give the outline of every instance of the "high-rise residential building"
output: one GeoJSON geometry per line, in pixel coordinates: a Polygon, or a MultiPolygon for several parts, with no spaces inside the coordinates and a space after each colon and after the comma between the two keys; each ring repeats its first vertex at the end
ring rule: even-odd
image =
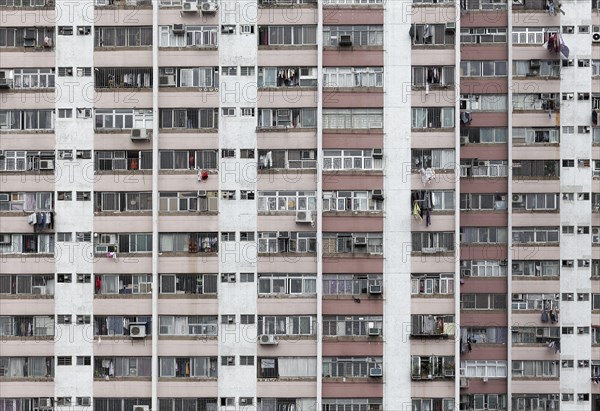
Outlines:
{"type": "Polygon", "coordinates": [[[195,0],[0,0],[0,411],[246,411],[600,411],[600,4],[595,0],[195,0]]]}

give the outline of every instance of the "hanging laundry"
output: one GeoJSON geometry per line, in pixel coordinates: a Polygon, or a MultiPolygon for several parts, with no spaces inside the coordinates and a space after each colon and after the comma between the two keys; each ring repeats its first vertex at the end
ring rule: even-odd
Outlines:
{"type": "Polygon", "coordinates": [[[549,321],[548,312],[545,310],[543,310],[541,314],[541,322],[546,323],[549,321]]]}
{"type": "Polygon", "coordinates": [[[28,216],[28,220],[27,220],[29,225],[35,225],[37,222],[37,218],[36,213],[33,213],[28,216]]]}
{"type": "Polygon", "coordinates": [[[418,223],[422,222],[421,211],[420,207],[417,201],[414,202],[413,211],[413,216],[418,223]]]}

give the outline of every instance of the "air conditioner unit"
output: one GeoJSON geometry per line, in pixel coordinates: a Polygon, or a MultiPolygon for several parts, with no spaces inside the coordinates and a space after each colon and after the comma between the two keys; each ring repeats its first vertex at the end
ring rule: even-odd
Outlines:
{"type": "Polygon", "coordinates": [[[0,244],[11,244],[11,238],[10,234],[0,234],[0,244]]]}
{"type": "Polygon", "coordinates": [[[368,290],[369,292],[369,294],[382,294],[382,286],[380,285],[370,285],[368,290]]]}
{"type": "Polygon", "coordinates": [[[178,36],[180,35],[184,35],[185,33],[185,28],[184,24],[174,24],[172,30],[173,34],[178,36]]]}
{"type": "Polygon", "coordinates": [[[176,86],[176,76],[174,75],[164,75],[159,77],[159,85],[161,86],[172,87],[176,86]]]}
{"type": "Polygon", "coordinates": [[[516,293],[512,294],[512,300],[515,301],[523,301],[524,299],[524,297],[522,293],[516,293]]]}
{"type": "Polygon", "coordinates": [[[315,152],[312,150],[305,150],[301,152],[301,159],[304,160],[314,160],[315,158],[315,152]]]}
{"type": "Polygon", "coordinates": [[[522,369],[522,362],[520,361],[516,361],[512,363],[512,370],[515,371],[521,371],[522,369]]]}
{"type": "Polygon", "coordinates": [[[461,269],[461,275],[464,276],[471,276],[471,269],[466,268],[462,268],[464,269],[461,269]]]}
{"type": "Polygon", "coordinates": [[[144,323],[130,323],[129,325],[129,329],[130,337],[133,338],[142,338],[146,337],[146,324],[144,323]]]}
{"type": "Polygon", "coordinates": [[[352,46],[352,39],[351,35],[340,35],[338,43],[339,46],[352,46]]]}
{"type": "Polygon", "coordinates": [[[536,59],[532,59],[531,61],[530,59],[530,65],[529,63],[530,68],[539,68],[541,64],[540,65],[540,60],[536,59]]]}
{"type": "Polygon", "coordinates": [[[368,333],[369,336],[380,336],[381,334],[381,329],[379,328],[369,328],[368,333]]]}
{"type": "Polygon", "coordinates": [[[460,139],[460,145],[465,145],[469,143],[469,137],[467,136],[461,136],[460,139]]]}
{"type": "Polygon", "coordinates": [[[46,286],[32,286],[32,294],[37,295],[46,295],[47,290],[46,286]]]}
{"type": "Polygon", "coordinates": [[[599,41],[600,43],[600,32],[594,32],[592,35],[592,42],[598,43],[599,41]]]}
{"type": "Polygon", "coordinates": [[[150,138],[152,133],[151,130],[148,130],[144,128],[135,128],[131,130],[131,140],[134,141],[148,141],[150,138]]]}
{"type": "Polygon", "coordinates": [[[197,197],[206,197],[207,195],[207,191],[205,190],[198,190],[197,193],[197,197]]]}
{"type": "Polygon", "coordinates": [[[374,367],[369,369],[369,376],[372,377],[381,377],[383,376],[383,372],[382,368],[378,367],[374,367]]]}
{"type": "Polygon", "coordinates": [[[354,240],[354,244],[357,245],[366,245],[367,243],[367,238],[365,237],[355,237],[354,240]]]}
{"type": "Polygon", "coordinates": [[[184,0],[182,4],[182,12],[187,13],[194,13],[198,12],[198,8],[197,1],[195,0],[184,0]]]}
{"type": "Polygon", "coordinates": [[[67,160],[67,159],[71,159],[73,158],[73,154],[72,151],[63,151],[60,156],[61,158],[67,160]]]}
{"type": "Polygon", "coordinates": [[[290,236],[290,232],[286,231],[281,231],[279,232],[278,233],[278,238],[289,238],[290,236]]]}
{"type": "Polygon", "coordinates": [[[278,341],[275,335],[260,335],[259,338],[259,343],[262,345],[277,345],[278,343],[278,341]]]}
{"type": "Polygon", "coordinates": [[[521,194],[513,194],[512,197],[512,202],[518,203],[523,202],[523,195],[521,194]]]}
{"type": "Polygon", "coordinates": [[[203,0],[202,2],[201,0],[200,8],[203,14],[211,14],[216,12],[218,8],[217,2],[214,0],[203,0]]]}
{"type": "Polygon", "coordinates": [[[39,165],[39,169],[42,170],[53,170],[54,168],[54,160],[44,159],[46,160],[40,160],[39,165]]]}
{"type": "Polygon", "coordinates": [[[374,148],[372,152],[372,157],[375,159],[379,159],[383,158],[383,149],[379,148],[374,148]]]}
{"type": "Polygon", "coordinates": [[[132,409],[132,411],[149,411],[150,409],[150,407],[146,405],[134,405],[132,409]]]}
{"type": "Polygon", "coordinates": [[[452,21],[453,22],[446,22],[445,27],[446,32],[454,32],[456,28],[456,22],[452,21]]]}
{"type": "Polygon", "coordinates": [[[296,214],[296,222],[299,223],[312,223],[312,212],[310,211],[298,211],[296,214]]]}
{"type": "Polygon", "coordinates": [[[95,254],[105,254],[109,252],[109,246],[104,244],[98,244],[94,246],[94,250],[95,254]]]}
{"type": "Polygon", "coordinates": [[[379,189],[374,189],[372,193],[372,198],[378,200],[383,200],[384,198],[383,194],[383,190],[379,189]]]}

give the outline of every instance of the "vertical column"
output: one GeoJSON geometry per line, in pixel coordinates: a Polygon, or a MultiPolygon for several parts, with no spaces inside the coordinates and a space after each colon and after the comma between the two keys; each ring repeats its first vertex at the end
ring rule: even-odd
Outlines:
{"type": "Polygon", "coordinates": [[[240,367],[239,356],[256,356],[256,327],[241,324],[240,316],[246,314],[257,315],[257,288],[255,282],[240,282],[240,273],[252,273],[256,282],[257,275],[256,248],[253,243],[239,241],[241,232],[257,232],[257,208],[256,199],[249,200],[241,198],[241,190],[257,192],[256,158],[241,158],[240,149],[257,149],[256,128],[256,117],[240,115],[242,108],[254,108],[256,113],[257,30],[256,26],[257,2],[253,0],[222,0],[219,9],[220,25],[236,25],[235,34],[221,35],[219,39],[219,66],[236,66],[238,75],[220,76],[219,149],[224,150],[235,150],[235,157],[221,158],[219,170],[219,190],[235,191],[235,200],[224,200],[222,195],[219,204],[219,232],[235,232],[236,241],[220,241],[219,258],[219,273],[236,273],[237,279],[235,283],[219,283],[219,315],[235,315],[237,327],[222,324],[219,331],[218,356],[236,356],[236,366],[219,367],[219,377],[218,396],[223,397],[251,397],[256,404],[256,372],[254,367],[240,367]],[[254,76],[240,76],[242,67],[254,67],[254,76]],[[223,116],[223,108],[234,109],[233,115],[223,116]],[[241,30],[246,25],[255,26],[254,30],[241,30]]]}
{"type": "Polygon", "coordinates": [[[56,76],[56,112],[61,109],[69,109],[73,112],[70,118],[57,118],[55,124],[56,148],[60,152],[71,153],[71,159],[68,155],[58,156],[55,174],[55,190],[73,192],[73,201],[56,201],[54,231],[72,233],[74,243],[60,243],[56,248],[55,268],[57,273],[72,274],[72,283],[57,283],[55,290],[55,314],[60,315],[71,315],[73,325],[58,325],[55,352],[56,356],[73,356],[73,366],[56,367],[55,378],[55,397],[92,397],[93,383],[93,370],[91,366],[77,366],[76,356],[92,356],[93,346],[89,329],[92,325],[78,324],[76,319],[78,315],[91,317],[93,313],[93,289],[91,284],[77,281],[77,273],[93,275],[91,232],[93,228],[93,165],[92,156],[81,155],[85,151],[93,151],[94,125],[91,114],[94,94],[93,79],[93,0],[85,0],[74,2],[59,0],[56,5],[56,34],[61,33],[61,27],[72,27],[73,35],[56,35],[56,74],[61,66],[72,69],[72,76],[56,76]],[[85,233],[86,238],[79,237],[76,233],[85,233]],[[80,201],[85,196],[88,201],[80,201]]]}
{"type": "Polygon", "coordinates": [[[384,324],[384,389],[383,410],[398,410],[402,404],[411,404],[410,343],[408,336],[411,308],[410,282],[411,216],[408,207],[402,206],[410,203],[411,190],[409,173],[411,158],[410,129],[411,119],[411,98],[405,92],[407,84],[411,82],[411,39],[409,35],[411,2],[403,0],[387,1],[384,12],[384,92],[384,149],[385,155],[384,178],[385,202],[387,210],[384,222],[384,324]]]}
{"type": "Polygon", "coordinates": [[[560,110],[560,125],[573,127],[575,133],[566,138],[565,134],[561,132],[560,147],[560,159],[573,159],[575,167],[561,168],[560,185],[560,193],[574,193],[574,201],[561,201],[560,218],[561,226],[575,226],[575,235],[560,235],[560,260],[574,260],[573,268],[561,269],[560,293],[572,293],[574,297],[572,301],[561,301],[559,318],[561,327],[573,327],[574,334],[561,335],[561,360],[574,360],[573,369],[560,369],[560,393],[573,394],[573,399],[568,402],[561,401],[560,408],[571,410],[591,410],[591,374],[589,366],[583,368],[579,361],[590,361],[592,353],[589,334],[581,333],[580,327],[590,327],[592,322],[590,301],[578,298],[579,294],[589,295],[592,291],[591,273],[589,267],[578,267],[578,260],[591,260],[592,255],[591,236],[591,211],[590,202],[583,200],[583,194],[592,192],[592,168],[584,165],[584,160],[590,162],[592,157],[592,133],[584,133],[586,125],[591,131],[591,99],[580,99],[579,93],[590,93],[592,89],[591,67],[579,67],[579,60],[592,58],[592,43],[589,32],[579,33],[579,27],[591,25],[590,1],[581,1],[564,0],[561,7],[567,14],[559,16],[561,27],[574,26],[573,34],[562,33],[565,43],[570,48],[569,60],[573,60],[573,66],[561,68],[560,93],[574,93],[574,99],[568,101],[562,100],[560,110]],[[583,401],[578,398],[578,394],[589,394],[589,401],[583,401]],[[586,235],[580,232],[586,228],[589,230],[586,235]]]}

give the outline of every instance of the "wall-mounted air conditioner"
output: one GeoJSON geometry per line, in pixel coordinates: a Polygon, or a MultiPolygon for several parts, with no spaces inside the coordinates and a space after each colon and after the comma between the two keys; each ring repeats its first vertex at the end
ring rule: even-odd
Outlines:
{"type": "Polygon", "coordinates": [[[296,216],[296,222],[299,223],[312,223],[312,212],[308,210],[306,211],[297,211],[296,216]]]}
{"type": "Polygon", "coordinates": [[[277,345],[278,343],[278,341],[275,335],[269,335],[265,334],[259,336],[259,343],[262,345],[277,345]]]}
{"type": "Polygon", "coordinates": [[[152,131],[144,128],[135,128],[131,130],[131,140],[134,141],[149,141],[152,134],[152,131]]]}

